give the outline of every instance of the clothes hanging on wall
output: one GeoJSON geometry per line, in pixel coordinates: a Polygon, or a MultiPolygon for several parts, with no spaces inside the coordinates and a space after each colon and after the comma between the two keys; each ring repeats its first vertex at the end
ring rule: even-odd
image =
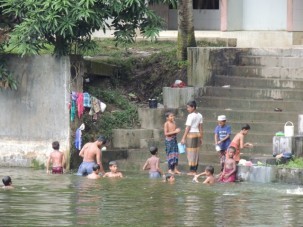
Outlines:
{"type": "Polygon", "coordinates": [[[84,111],[83,98],[83,93],[78,93],[77,103],[77,107],[78,117],[81,118],[81,115],[82,117],[84,111]]]}
{"type": "Polygon", "coordinates": [[[90,94],[86,92],[84,92],[83,95],[83,106],[86,107],[90,108],[91,106],[91,101],[90,94]]]}

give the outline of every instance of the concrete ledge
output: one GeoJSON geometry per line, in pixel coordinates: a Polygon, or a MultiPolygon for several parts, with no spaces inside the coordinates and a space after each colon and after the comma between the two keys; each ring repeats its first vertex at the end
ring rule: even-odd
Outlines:
{"type": "Polygon", "coordinates": [[[237,169],[237,179],[241,181],[258,182],[262,183],[266,183],[277,182],[282,183],[299,184],[303,184],[303,169],[302,169],[280,168],[275,166],[238,166],[237,169]]]}
{"type": "Polygon", "coordinates": [[[141,145],[140,140],[143,139],[152,139],[153,137],[153,130],[151,129],[114,129],[113,132],[113,136],[112,147],[115,148],[140,148],[141,145]]]}
{"type": "MultiPolygon", "coordinates": [[[[46,165],[46,161],[51,151],[52,151],[51,144],[54,141],[24,141],[6,140],[0,143],[1,151],[0,162],[0,166],[19,167],[31,167],[34,161],[40,165],[46,165]]],[[[70,152],[68,150],[70,145],[63,142],[60,142],[60,150],[65,151],[65,158],[67,159],[67,163],[69,163],[69,158],[67,154],[70,152]]]]}
{"type": "Polygon", "coordinates": [[[201,94],[202,94],[202,89],[199,87],[191,87],[179,88],[163,87],[163,98],[164,106],[167,108],[177,108],[184,107],[189,100],[193,100],[194,99],[201,94]]]}
{"type": "Polygon", "coordinates": [[[165,109],[161,108],[154,108],[156,109],[150,108],[138,108],[138,112],[139,118],[141,124],[141,128],[146,129],[152,129],[163,128],[163,125],[165,121],[165,109]]]}

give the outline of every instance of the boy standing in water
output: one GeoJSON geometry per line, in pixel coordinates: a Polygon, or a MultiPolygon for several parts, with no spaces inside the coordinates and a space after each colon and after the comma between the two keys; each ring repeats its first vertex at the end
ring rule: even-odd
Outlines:
{"type": "Polygon", "coordinates": [[[149,170],[149,178],[160,178],[163,173],[159,166],[160,162],[160,160],[157,156],[158,148],[154,146],[153,146],[149,149],[152,156],[146,160],[146,161],[143,167],[143,170],[149,170]]]}
{"type": "Polygon", "coordinates": [[[215,129],[214,132],[215,133],[214,138],[216,146],[220,147],[219,156],[220,157],[221,171],[223,171],[225,159],[226,151],[229,146],[231,142],[230,138],[231,132],[231,128],[230,126],[226,124],[226,117],[225,115],[222,115],[218,116],[218,124],[215,129]]]}
{"type": "Polygon", "coordinates": [[[194,176],[193,181],[195,182],[199,182],[198,179],[199,176],[206,175],[206,178],[203,183],[206,184],[214,184],[216,180],[215,179],[214,174],[213,176],[214,172],[214,167],[212,166],[206,166],[205,170],[204,172],[194,176]]]}
{"type": "Polygon", "coordinates": [[[118,167],[116,161],[111,161],[110,163],[109,161],[109,166],[110,172],[105,173],[103,177],[116,178],[121,178],[123,177],[122,173],[118,171],[118,167]]]}
{"type": "Polygon", "coordinates": [[[234,147],[236,150],[236,151],[233,158],[236,162],[237,163],[239,162],[240,158],[240,153],[241,149],[246,148],[250,148],[254,146],[250,143],[244,143],[244,138],[248,133],[249,129],[250,131],[250,126],[247,124],[243,126],[240,132],[236,134],[232,141],[231,140],[230,146],[234,147]]]}
{"type": "Polygon", "coordinates": [[[99,173],[100,167],[98,164],[95,164],[93,167],[93,172],[87,176],[87,178],[92,179],[99,179],[100,177],[99,173]]]}
{"type": "Polygon", "coordinates": [[[53,151],[51,153],[47,161],[47,173],[50,173],[49,168],[51,162],[52,164],[52,174],[63,174],[63,168],[65,164],[65,158],[63,152],[59,151],[60,145],[58,141],[54,141],[52,144],[53,151]]]}
{"type": "Polygon", "coordinates": [[[228,154],[228,158],[225,162],[224,168],[220,175],[219,176],[219,180],[217,181],[224,182],[235,182],[236,178],[236,162],[234,159],[234,155],[236,151],[236,148],[232,146],[231,145],[228,149],[227,154],[228,154]]]}
{"type": "Polygon", "coordinates": [[[104,172],[103,166],[101,161],[102,159],[102,154],[101,150],[104,145],[105,145],[106,141],[106,140],[105,136],[101,135],[100,135],[98,139],[94,142],[89,142],[85,144],[79,153],[79,156],[83,157],[83,161],[79,167],[78,170],[77,175],[85,176],[91,173],[92,173],[94,164],[99,164],[101,173],[105,173],[104,172]]]}
{"type": "Polygon", "coordinates": [[[181,144],[185,144],[186,142],[186,147],[188,163],[190,168],[190,173],[189,171],[188,175],[195,175],[197,171],[199,162],[199,148],[202,144],[203,134],[203,118],[201,114],[197,112],[196,107],[196,102],[194,101],[189,101],[187,104],[187,110],[189,114],[188,113],[187,119],[185,124],[186,126],[181,142],[181,144]]]}
{"type": "Polygon", "coordinates": [[[168,112],[164,115],[166,116],[166,121],[164,125],[165,144],[165,148],[168,165],[168,172],[171,174],[180,174],[180,173],[177,169],[179,153],[178,154],[177,135],[180,131],[180,128],[177,128],[174,119],[174,114],[170,112],[168,112]]]}

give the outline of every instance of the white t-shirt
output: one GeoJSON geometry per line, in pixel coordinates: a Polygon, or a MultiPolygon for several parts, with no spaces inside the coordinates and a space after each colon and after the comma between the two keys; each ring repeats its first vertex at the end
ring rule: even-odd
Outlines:
{"type": "Polygon", "coordinates": [[[187,117],[186,123],[185,124],[186,126],[190,126],[190,131],[188,132],[199,132],[199,124],[202,124],[203,122],[203,117],[200,113],[192,112],[194,113],[190,113],[187,117]]]}

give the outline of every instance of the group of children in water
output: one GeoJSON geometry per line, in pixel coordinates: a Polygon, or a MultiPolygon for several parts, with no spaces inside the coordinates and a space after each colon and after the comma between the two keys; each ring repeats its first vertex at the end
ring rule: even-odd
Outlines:
{"type": "MultiPolygon", "coordinates": [[[[214,166],[207,166],[204,172],[197,174],[198,163],[199,159],[199,148],[202,144],[203,138],[203,117],[196,109],[196,101],[189,101],[187,105],[188,116],[185,125],[186,127],[180,143],[186,145],[186,150],[189,168],[188,175],[194,175],[193,181],[197,183],[200,176],[207,176],[203,183],[208,184],[212,184],[217,181],[222,182],[234,182],[236,179],[236,166],[240,159],[240,153],[241,149],[246,148],[253,147],[253,145],[249,143],[244,143],[244,139],[251,127],[247,124],[243,126],[240,132],[236,134],[232,141],[230,138],[231,134],[231,127],[226,124],[226,116],[222,115],[218,116],[218,124],[214,131],[214,137],[216,148],[220,157],[221,171],[218,176],[214,177],[214,166]]],[[[168,165],[168,174],[180,174],[180,172],[177,168],[179,155],[178,150],[177,134],[182,131],[176,125],[173,112],[166,112],[166,121],[164,125],[165,145],[166,157],[168,165]]],[[[157,147],[151,147],[150,151],[152,155],[146,162],[143,167],[144,170],[149,169],[149,174],[150,178],[156,178],[163,174],[162,170],[159,167],[160,160],[157,156],[157,147]]]]}
{"type": "MultiPolygon", "coordinates": [[[[217,181],[222,182],[234,182],[236,179],[236,166],[240,159],[240,149],[252,147],[253,145],[249,143],[244,143],[244,138],[250,129],[248,124],[244,125],[239,133],[236,134],[232,141],[230,138],[231,134],[231,127],[226,124],[226,116],[222,115],[218,116],[218,124],[214,131],[214,139],[216,147],[220,157],[221,170],[220,174],[214,177],[214,166],[206,166],[205,171],[197,175],[199,156],[199,148],[202,144],[203,138],[203,116],[196,111],[196,101],[189,101],[187,105],[188,116],[185,125],[186,127],[180,143],[186,145],[186,152],[188,161],[189,169],[188,175],[194,175],[193,181],[197,183],[200,176],[207,176],[203,183],[208,184],[212,184],[217,181]]],[[[164,174],[160,167],[160,160],[157,156],[158,148],[154,146],[150,147],[151,157],[147,159],[142,170],[149,170],[149,178],[158,178],[163,177],[164,181],[172,183],[175,179],[174,175],[182,173],[178,169],[179,153],[178,149],[177,134],[181,132],[180,128],[177,128],[173,112],[166,112],[166,121],[164,125],[165,145],[166,156],[168,165],[168,174],[164,174]]],[[[106,144],[106,138],[102,135],[94,142],[90,142],[84,145],[79,154],[84,159],[78,170],[77,175],[87,176],[90,179],[101,179],[100,172],[102,173],[102,177],[117,178],[123,178],[122,173],[118,171],[117,163],[114,160],[109,163],[110,172],[105,173],[102,164],[102,152],[99,151],[106,144]]],[[[49,167],[52,163],[52,169],[51,173],[56,174],[62,174],[65,161],[63,152],[59,151],[59,142],[55,140],[52,144],[53,149],[47,161],[47,173],[50,173],[49,167]]],[[[11,178],[7,176],[2,179],[5,188],[13,188],[11,178]]]]}

